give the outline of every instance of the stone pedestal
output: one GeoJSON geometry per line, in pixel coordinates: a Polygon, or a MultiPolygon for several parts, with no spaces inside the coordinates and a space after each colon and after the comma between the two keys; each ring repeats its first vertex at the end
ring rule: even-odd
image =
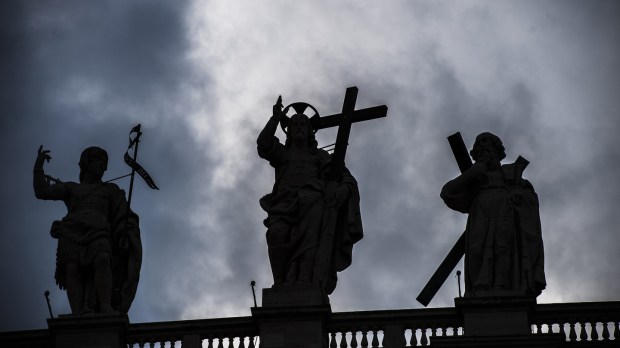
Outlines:
{"type": "Polygon", "coordinates": [[[455,306],[457,310],[463,317],[465,335],[470,336],[525,335],[531,334],[531,330],[529,316],[531,312],[536,305],[536,299],[533,297],[515,297],[489,296],[487,297],[469,297],[455,299],[455,306]]]}
{"type": "Polygon", "coordinates": [[[47,320],[49,329],[54,341],[56,348],[117,348],[126,347],[126,333],[129,325],[129,321],[127,315],[113,314],[93,314],[80,316],[70,315],[62,315],[57,318],[47,320]]]}
{"type": "Polygon", "coordinates": [[[328,335],[326,323],[331,313],[331,308],[327,299],[323,294],[321,288],[316,288],[296,289],[292,288],[270,289],[263,289],[263,307],[252,308],[252,315],[259,327],[261,348],[328,348],[328,335]]]}
{"type": "Polygon", "coordinates": [[[262,306],[266,308],[277,307],[304,307],[329,306],[329,298],[324,293],[320,287],[316,286],[317,287],[303,288],[291,287],[269,288],[263,289],[262,296],[262,306]]]}
{"type": "Polygon", "coordinates": [[[565,338],[560,334],[532,335],[529,317],[536,304],[536,298],[524,296],[493,296],[456,298],[455,305],[457,311],[463,318],[464,336],[449,336],[433,337],[432,346],[440,348],[457,347],[562,347],[565,338]]]}

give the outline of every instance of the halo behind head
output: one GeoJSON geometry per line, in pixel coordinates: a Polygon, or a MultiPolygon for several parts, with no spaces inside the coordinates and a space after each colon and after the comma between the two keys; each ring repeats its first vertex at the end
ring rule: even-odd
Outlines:
{"type": "Polygon", "coordinates": [[[317,110],[310,104],[303,102],[295,102],[285,107],[283,111],[286,115],[281,119],[280,124],[281,128],[285,134],[287,134],[288,124],[292,116],[297,115],[304,115],[308,117],[310,121],[312,128],[312,132],[316,133],[318,130],[320,116],[317,110]],[[310,115],[307,113],[309,108],[314,112],[310,115]],[[289,116],[290,111],[291,107],[295,113],[289,116]]]}

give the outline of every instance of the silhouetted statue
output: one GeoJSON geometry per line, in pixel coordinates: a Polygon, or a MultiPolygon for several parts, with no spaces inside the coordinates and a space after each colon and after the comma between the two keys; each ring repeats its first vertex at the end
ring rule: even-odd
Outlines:
{"type": "Polygon", "coordinates": [[[273,108],[273,114],[260,134],[257,141],[259,156],[268,161],[275,169],[275,182],[272,193],[265,196],[260,200],[261,207],[269,214],[265,222],[269,257],[274,280],[274,287],[287,286],[309,287],[321,284],[328,294],[334,290],[336,282],[336,271],[342,271],[350,265],[353,244],[362,238],[362,228],[359,207],[359,194],[356,181],[346,168],[342,172],[342,179],[338,181],[329,181],[328,176],[332,161],[332,156],[322,149],[317,148],[315,133],[318,128],[307,116],[299,112],[288,118],[279,97],[277,104],[273,108]],[[274,135],[280,122],[286,134],[285,144],[280,143],[274,135]],[[330,240],[326,238],[336,219],[340,222],[335,233],[330,240]],[[325,263],[331,263],[328,271],[321,271],[326,268],[325,263]],[[324,253],[325,245],[320,243],[331,243],[324,253]]]}
{"type": "Polygon", "coordinates": [[[111,313],[118,312],[127,313],[134,298],[137,287],[141,262],[142,252],[137,215],[129,209],[124,192],[116,184],[102,182],[103,173],[107,168],[108,156],[105,150],[97,147],[89,147],[82,152],[79,163],[80,170],[79,183],[71,182],[63,182],[45,175],[43,168],[44,161],[50,161],[49,150],[43,150],[40,146],[34,167],[33,184],[36,198],[47,200],[63,200],[69,212],[61,221],[54,221],[51,232],[52,236],[58,240],[55,278],[59,287],[66,290],[72,314],[83,314],[92,312],[111,313]]]}
{"type": "Polygon", "coordinates": [[[539,295],[546,285],[544,270],[544,257],[538,198],[530,182],[520,177],[528,162],[522,158],[513,164],[503,165],[499,162],[505,158],[505,150],[500,138],[487,132],[479,134],[470,153],[475,163],[456,178],[450,181],[442,188],[441,197],[449,208],[469,215],[465,235],[465,296],[497,295],[508,294],[539,295]]]}

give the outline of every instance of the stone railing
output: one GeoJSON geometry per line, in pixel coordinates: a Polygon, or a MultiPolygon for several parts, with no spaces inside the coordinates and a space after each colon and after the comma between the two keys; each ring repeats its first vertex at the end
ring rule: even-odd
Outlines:
{"type": "Polygon", "coordinates": [[[454,308],[432,308],[428,309],[416,309],[333,313],[328,324],[328,328],[330,339],[330,348],[385,347],[428,346],[434,336],[454,336],[463,335],[462,320],[454,308]]]}
{"type": "Polygon", "coordinates": [[[612,302],[595,302],[573,303],[551,304],[541,304],[537,305],[535,310],[532,314],[530,320],[532,324],[532,333],[537,334],[561,333],[566,337],[566,341],[571,344],[582,346],[590,344],[613,342],[620,347],[620,301],[612,302]]]}
{"type": "Polygon", "coordinates": [[[200,347],[219,348],[252,348],[258,346],[258,329],[252,317],[235,317],[237,318],[209,319],[163,322],[135,324],[130,324],[127,334],[128,347],[135,348],[173,347],[196,348],[200,347]]]}
{"type": "MultiPolygon", "coordinates": [[[[462,318],[454,308],[417,309],[347,312],[332,313],[326,323],[330,348],[351,348],[368,347],[399,348],[432,345],[434,337],[452,337],[464,335],[462,318]]],[[[252,348],[260,346],[259,325],[254,317],[243,317],[129,324],[126,335],[129,348],[167,348],[171,347],[196,348],[200,347],[217,348],[252,348]]],[[[530,316],[532,335],[564,334],[567,347],[605,347],[620,346],[620,301],[602,302],[551,304],[538,304],[530,316]]],[[[54,344],[52,333],[48,329],[14,332],[0,332],[0,347],[52,348],[54,344]]]]}

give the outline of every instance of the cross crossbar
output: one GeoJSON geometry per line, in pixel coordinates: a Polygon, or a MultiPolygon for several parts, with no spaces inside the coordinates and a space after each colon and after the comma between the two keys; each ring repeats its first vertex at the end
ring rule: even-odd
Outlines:
{"type": "Polygon", "coordinates": [[[328,128],[338,126],[337,136],[334,151],[332,155],[331,168],[328,174],[328,180],[333,181],[340,181],[342,178],[342,172],[344,168],[344,162],[352,123],[370,120],[387,116],[387,106],[383,105],[359,110],[355,110],[358,88],[354,86],[346,89],[346,91],[341,114],[336,114],[323,117],[319,119],[318,129],[328,128]]]}

